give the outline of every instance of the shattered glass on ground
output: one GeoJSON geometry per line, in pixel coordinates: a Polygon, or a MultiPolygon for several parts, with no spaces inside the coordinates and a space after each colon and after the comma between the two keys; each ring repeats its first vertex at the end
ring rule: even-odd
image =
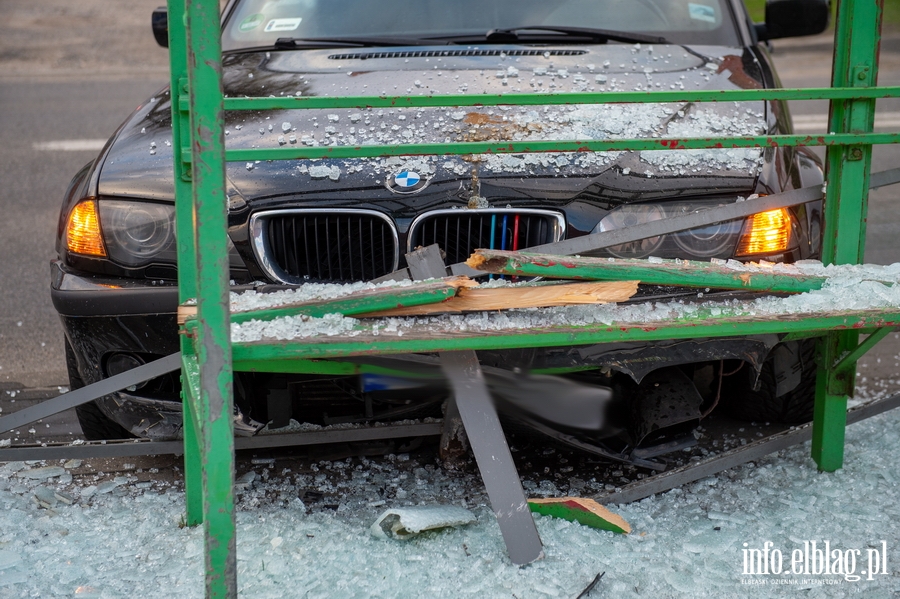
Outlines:
{"type": "MultiPolygon", "coordinates": [[[[612,507],[635,528],[627,537],[548,517],[536,517],[547,558],[522,569],[511,564],[477,472],[445,472],[428,452],[293,463],[291,468],[279,468],[277,460],[242,461],[237,494],[238,582],[242,597],[283,597],[288,590],[298,597],[487,597],[528,599],[577,596],[599,572],[607,572],[592,596],[679,598],[684,597],[845,597],[890,598],[900,593],[897,549],[900,545],[900,502],[894,465],[900,460],[900,413],[892,412],[849,427],[844,469],[834,474],[817,473],[806,444],[634,504],[612,507]],[[762,549],[767,541],[784,554],[789,568],[791,553],[814,541],[842,551],[861,551],[855,573],[865,569],[867,552],[887,547],[888,572],[852,581],[853,575],[744,574],[744,550],[762,549]],[[367,529],[385,509],[417,505],[450,505],[468,508],[478,520],[470,525],[425,532],[407,541],[375,539],[367,529]]],[[[180,483],[153,479],[157,474],[139,469],[109,474],[79,474],[77,462],[0,464],[0,598],[37,597],[203,597],[203,529],[184,527],[184,494],[180,483]]],[[[522,471],[526,492],[532,497],[596,494],[623,475],[606,480],[548,449],[541,463],[555,466],[522,471]]]]}

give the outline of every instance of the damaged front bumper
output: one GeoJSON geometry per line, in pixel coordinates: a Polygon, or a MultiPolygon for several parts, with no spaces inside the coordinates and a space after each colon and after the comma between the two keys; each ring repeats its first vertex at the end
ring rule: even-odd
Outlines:
{"type": "MultiPolygon", "coordinates": [[[[780,339],[773,334],[752,337],[666,341],[477,352],[483,367],[513,372],[556,374],[590,371],[601,374],[591,384],[613,383],[615,394],[628,397],[633,447],[647,443],[672,442],[656,431],[684,423],[699,422],[719,397],[710,398],[711,391],[696,390],[695,380],[687,380],[679,369],[692,365],[741,361],[758,372],[780,339]],[[675,395],[659,392],[660,382],[679,388],[675,395]]],[[[141,281],[85,276],[54,262],[51,279],[51,296],[65,329],[66,339],[72,350],[70,371],[86,385],[120,373],[123,363],[143,364],[180,351],[176,313],[178,301],[177,283],[170,281],[141,281]]],[[[173,372],[134,387],[101,397],[95,403],[103,414],[135,436],[157,440],[182,438],[183,415],[178,372],[173,372]]],[[[572,438],[590,444],[583,428],[574,435],[571,418],[557,410],[510,401],[508,392],[505,403],[517,403],[516,418],[534,429],[564,431],[557,439],[572,438]]],[[[262,425],[241,413],[237,399],[234,417],[237,434],[253,435],[262,425]]],[[[255,395],[267,401],[270,380],[263,377],[253,379],[255,395]]],[[[599,425],[593,437],[609,432],[599,425]]],[[[328,400],[320,404],[328,411],[328,400]]],[[[365,392],[365,385],[355,388],[365,392]]]]}

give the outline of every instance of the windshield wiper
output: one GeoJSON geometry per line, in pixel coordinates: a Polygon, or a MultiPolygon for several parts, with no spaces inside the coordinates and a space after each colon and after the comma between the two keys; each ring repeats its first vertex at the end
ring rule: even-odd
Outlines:
{"type": "Polygon", "coordinates": [[[545,36],[538,34],[522,34],[529,31],[547,31],[556,34],[562,34],[562,37],[586,38],[599,43],[605,43],[609,41],[614,41],[626,43],[649,43],[664,44],[669,43],[664,37],[654,36],[645,34],[601,29],[546,25],[537,25],[503,29],[492,29],[485,34],[485,38],[488,42],[499,43],[513,43],[527,41],[533,41],[537,37],[556,39],[560,37],[559,35],[545,36]]]}
{"type": "Polygon", "coordinates": [[[435,45],[435,41],[418,38],[394,37],[346,37],[310,38],[278,38],[274,45],[274,49],[299,49],[345,47],[375,47],[435,45]]]}

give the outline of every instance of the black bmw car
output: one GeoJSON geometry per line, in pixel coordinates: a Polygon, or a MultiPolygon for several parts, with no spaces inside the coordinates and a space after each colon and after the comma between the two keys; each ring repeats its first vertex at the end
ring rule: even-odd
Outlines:
{"type": "MultiPolygon", "coordinates": [[[[768,39],[821,32],[828,22],[827,4],[818,0],[776,0],[769,3],[766,23],[753,24],[740,0],[301,0],[231,0],[224,9],[222,23],[224,92],[229,97],[536,93],[581,91],[770,88],[780,85],[764,45],[768,39]]],[[[803,148],[742,149],[382,158],[229,163],[226,175],[231,276],[235,289],[290,287],[312,282],[371,281],[405,267],[404,253],[438,243],[449,264],[464,261],[475,248],[519,249],[666,218],[703,208],[822,183],[822,164],[803,148]]],[[[75,175],[63,199],[51,279],[52,299],[64,326],[67,365],[73,389],[178,351],[176,262],[170,100],[165,88],[142,104],[113,135],[98,157],[75,175]]],[[[780,102],[728,102],[499,107],[279,111],[225,114],[228,147],[318,146],[522,139],[598,139],[791,133],[788,109],[780,102]]],[[[662,380],[678,404],[669,421],[696,421],[721,399],[739,416],[769,420],[802,420],[810,415],[814,374],[810,344],[770,337],[618,344],[583,357],[593,369],[578,376],[619,390],[635,420],[630,442],[643,443],[662,380]]],[[[409,417],[441,402],[447,390],[377,387],[362,378],[236,373],[236,406],[245,420],[333,423],[409,417]],[[287,394],[289,410],[273,414],[271,398],[287,394]]],[[[790,262],[820,255],[821,202],[810,203],[600,250],[601,256],[790,262]]],[[[166,440],[181,435],[180,381],[174,373],[104,397],[77,410],[87,438],[137,436],[166,440]]],[[[556,350],[529,354],[528,368],[564,366],[567,357],[556,350]]],[[[481,360],[498,367],[521,366],[523,357],[485,353],[481,360]]],[[[676,289],[644,288],[644,298],[697,294],[676,289]]],[[[156,37],[165,46],[165,13],[153,15],[156,37]]]]}

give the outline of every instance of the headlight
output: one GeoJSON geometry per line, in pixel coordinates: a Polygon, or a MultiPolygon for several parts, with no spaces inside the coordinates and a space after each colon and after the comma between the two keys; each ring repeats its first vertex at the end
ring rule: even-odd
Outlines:
{"type": "MultiPolygon", "coordinates": [[[[691,259],[730,258],[740,255],[759,254],[773,255],[786,251],[791,243],[791,219],[789,211],[781,209],[774,217],[765,212],[748,218],[722,222],[699,228],[659,236],[591,252],[590,255],[614,256],[624,258],[642,258],[652,255],[657,257],[691,259]]],[[[613,210],[594,228],[593,233],[607,231],[683,215],[710,207],[710,202],[696,201],[630,205],[622,206],[613,210]]]]}
{"type": "MultiPolygon", "coordinates": [[[[173,205],[147,202],[103,199],[87,199],[78,203],[69,215],[66,231],[66,247],[69,252],[99,258],[106,258],[126,267],[139,267],[154,263],[177,263],[177,253],[175,231],[175,209],[173,205]]],[[[228,242],[229,266],[236,269],[246,268],[243,261],[229,238],[228,242]]]]}
{"type": "Polygon", "coordinates": [[[789,212],[785,207],[774,210],[758,213],[748,218],[745,224],[741,240],[736,252],[736,256],[764,255],[782,252],[786,250],[790,245],[792,229],[792,220],[789,212]]]}
{"type": "MultiPolygon", "coordinates": [[[[665,219],[667,214],[661,205],[633,205],[631,206],[624,206],[614,210],[601,220],[599,224],[595,227],[594,232],[608,231],[630,227],[639,224],[665,219]]],[[[642,258],[652,255],[656,255],[664,241],[664,236],[658,236],[607,248],[606,251],[611,255],[622,258],[642,258]]]]}
{"type": "Polygon", "coordinates": [[[78,254],[104,258],[107,254],[103,242],[97,210],[96,201],[90,199],[79,202],[72,210],[67,223],[65,237],[68,251],[78,254]]]}
{"type": "Polygon", "coordinates": [[[145,265],[151,262],[176,262],[175,224],[174,220],[175,210],[173,205],[113,200],[101,200],[99,204],[101,225],[110,259],[123,265],[132,267],[145,265]]]}

